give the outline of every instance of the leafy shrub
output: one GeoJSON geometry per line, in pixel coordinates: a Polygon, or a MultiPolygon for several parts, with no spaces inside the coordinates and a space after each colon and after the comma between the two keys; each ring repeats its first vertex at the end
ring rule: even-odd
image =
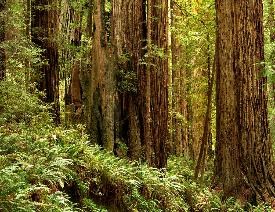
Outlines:
{"type": "Polygon", "coordinates": [[[34,126],[39,123],[43,120],[42,124],[48,124],[51,122],[49,114],[47,111],[47,106],[38,98],[40,94],[31,94],[26,91],[26,86],[21,82],[17,82],[12,79],[7,79],[0,82],[0,113],[1,111],[0,120],[0,124],[14,123],[14,122],[18,123],[22,123],[22,122],[30,124],[32,121],[34,126]]]}

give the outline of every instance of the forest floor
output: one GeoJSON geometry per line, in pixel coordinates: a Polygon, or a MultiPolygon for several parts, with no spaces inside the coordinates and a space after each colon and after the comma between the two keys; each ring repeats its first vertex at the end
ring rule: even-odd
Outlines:
{"type": "Polygon", "coordinates": [[[130,162],[125,158],[118,158],[99,147],[90,143],[83,126],[79,125],[69,128],[61,126],[57,127],[53,124],[47,106],[43,105],[39,99],[38,95],[30,94],[20,85],[10,81],[1,82],[0,91],[0,174],[0,211],[6,212],[33,211],[116,211],[227,211],[272,211],[268,205],[261,204],[256,207],[249,204],[242,205],[233,198],[222,200],[222,192],[210,190],[211,170],[207,170],[203,178],[198,182],[193,179],[194,163],[187,158],[173,157],[169,159],[167,170],[160,171],[149,167],[145,164],[138,162],[130,162]]]}

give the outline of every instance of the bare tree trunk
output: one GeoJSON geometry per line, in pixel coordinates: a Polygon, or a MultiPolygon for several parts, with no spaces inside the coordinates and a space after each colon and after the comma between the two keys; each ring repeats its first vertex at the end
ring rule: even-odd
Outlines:
{"type": "Polygon", "coordinates": [[[217,24],[218,28],[217,33],[217,145],[216,150],[215,173],[217,182],[222,184],[226,196],[233,195],[238,196],[244,189],[248,191],[247,199],[252,198],[255,194],[266,200],[271,196],[275,196],[274,189],[275,184],[272,178],[271,163],[271,151],[272,147],[269,135],[267,109],[266,78],[262,77],[262,71],[263,67],[259,64],[264,60],[263,18],[263,8],[262,1],[256,1],[250,0],[246,1],[216,0],[217,18],[217,24]]]}
{"type": "Polygon", "coordinates": [[[39,71],[41,76],[38,82],[38,89],[41,91],[45,91],[45,102],[53,104],[52,108],[52,112],[54,119],[55,123],[60,123],[60,116],[59,93],[59,78],[58,55],[58,48],[56,40],[56,35],[58,31],[59,13],[57,6],[57,2],[54,0],[36,0],[33,2],[32,11],[33,16],[32,23],[32,41],[41,48],[45,50],[42,54],[42,59],[46,60],[47,64],[42,65],[39,71]]]}
{"type": "MultiPolygon", "coordinates": [[[[6,5],[6,0],[2,0],[0,3],[0,44],[2,44],[5,40],[5,17],[4,13],[6,5]]],[[[0,46],[0,80],[3,80],[5,76],[6,68],[5,61],[6,59],[5,52],[4,48],[1,48],[0,46]]]]}
{"type": "MultiPolygon", "coordinates": [[[[151,124],[152,120],[151,113],[151,104],[150,106],[151,93],[150,80],[151,82],[150,61],[151,63],[150,58],[147,57],[146,60],[147,66],[145,71],[141,73],[140,88],[142,96],[143,108],[143,123],[144,127],[143,128],[145,152],[145,156],[147,163],[151,165],[153,163],[152,158],[153,154],[152,143],[153,138],[152,137],[152,131],[151,124]]],[[[152,19],[152,0],[147,0],[147,32],[147,54],[150,55],[151,51],[151,47],[152,19]]]]}
{"type": "Polygon", "coordinates": [[[91,136],[94,141],[104,146],[107,151],[113,151],[114,147],[114,73],[112,69],[112,54],[110,54],[110,49],[108,46],[105,18],[105,0],[94,0],[95,9],[93,13],[94,32],[93,33],[92,56],[92,65],[90,87],[90,121],[89,125],[90,131],[91,136]]]}
{"type": "MultiPolygon", "coordinates": [[[[32,6],[31,0],[26,0],[25,3],[25,14],[24,16],[25,20],[25,24],[26,28],[25,35],[28,41],[31,42],[31,4],[32,6]]],[[[25,74],[25,79],[26,89],[29,90],[30,90],[31,78],[31,61],[28,59],[26,59],[25,62],[26,69],[25,74]]]]}
{"type": "Polygon", "coordinates": [[[186,70],[186,100],[187,114],[186,118],[187,126],[187,144],[189,152],[189,155],[194,161],[196,158],[197,153],[196,148],[196,144],[195,142],[193,130],[194,128],[193,124],[194,120],[193,103],[192,98],[192,71],[190,67],[188,67],[188,59],[191,57],[185,53],[185,61],[187,65],[185,66],[186,70]]]}
{"type": "MultiPolygon", "coordinates": [[[[193,110],[191,98],[192,84],[192,72],[188,66],[190,58],[188,54],[185,46],[181,43],[179,35],[175,31],[172,35],[172,69],[173,102],[173,139],[175,150],[176,155],[181,155],[183,154],[192,158],[194,158],[193,141],[193,110]]],[[[185,15],[182,11],[181,7],[176,0],[173,0],[172,3],[172,25],[175,30],[178,29],[181,24],[182,19],[185,15]]]]}
{"type": "MultiPolygon", "coordinates": [[[[82,89],[80,77],[81,71],[81,63],[79,58],[75,58],[77,53],[75,53],[72,59],[73,59],[71,70],[71,79],[68,93],[69,92],[68,96],[70,100],[71,101],[66,104],[71,103],[69,107],[72,113],[72,122],[75,123],[81,123],[83,114],[82,89]]],[[[78,10],[78,12],[71,8],[70,11],[70,15],[71,23],[75,26],[73,29],[73,37],[71,41],[70,41],[73,46],[77,49],[81,46],[81,41],[82,31],[81,27],[82,21],[82,15],[78,10]]]]}
{"type": "Polygon", "coordinates": [[[27,39],[28,37],[31,41],[31,9],[32,3],[31,5],[31,0],[26,0],[26,4],[25,19],[26,29],[26,33],[27,39]]]}
{"type": "Polygon", "coordinates": [[[152,0],[151,2],[150,13],[148,13],[148,41],[149,39],[148,47],[151,48],[148,55],[152,57],[150,61],[149,67],[150,75],[150,101],[151,109],[150,107],[152,137],[153,149],[152,165],[158,168],[166,167],[167,159],[168,126],[168,26],[168,0],[152,0]],[[158,56],[158,51],[163,52],[158,56]]]}
{"type": "MultiPolygon", "coordinates": [[[[183,98],[181,91],[184,90],[180,87],[181,77],[181,67],[179,67],[179,60],[181,51],[179,43],[174,32],[172,34],[172,132],[173,150],[172,152],[179,156],[182,154],[183,150],[183,133],[182,135],[183,126],[181,117],[183,117],[183,115],[181,109],[181,103],[180,99],[183,98]]],[[[176,27],[176,22],[175,17],[178,13],[178,9],[175,5],[175,1],[172,1],[172,27],[176,27]]]]}
{"type": "Polygon", "coordinates": [[[215,70],[215,58],[214,61],[213,69],[211,71],[211,63],[210,46],[208,46],[207,59],[208,68],[207,66],[208,72],[208,82],[207,103],[207,108],[204,122],[204,126],[203,137],[202,135],[200,150],[199,155],[195,169],[195,173],[194,175],[197,179],[200,173],[202,178],[203,175],[206,161],[208,147],[210,138],[211,130],[211,122],[212,104],[213,88],[214,84],[215,70]]]}
{"type": "Polygon", "coordinates": [[[139,106],[140,102],[140,90],[138,86],[138,81],[140,76],[140,72],[144,71],[144,65],[141,65],[140,62],[144,54],[144,41],[146,37],[143,25],[146,20],[144,14],[144,0],[130,1],[115,0],[117,1],[113,1],[112,20],[112,35],[113,47],[115,50],[117,64],[117,68],[123,76],[118,76],[117,82],[119,89],[118,93],[120,102],[119,104],[120,116],[118,120],[119,124],[119,133],[118,137],[125,141],[127,143],[129,150],[128,154],[131,159],[140,159],[142,151],[141,144],[141,129],[140,110],[139,106]],[[122,81],[129,86],[123,89],[119,86],[122,81]],[[127,78],[127,76],[132,76],[132,78],[127,78]]]}

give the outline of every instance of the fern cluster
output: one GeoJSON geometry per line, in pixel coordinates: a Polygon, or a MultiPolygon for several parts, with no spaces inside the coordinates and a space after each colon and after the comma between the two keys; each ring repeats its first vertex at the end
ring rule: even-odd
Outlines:
{"type": "MultiPolygon", "coordinates": [[[[23,85],[12,81],[5,80],[0,83],[0,123],[0,211],[17,211],[96,211],[196,211],[244,211],[241,205],[232,198],[224,201],[221,200],[221,194],[210,190],[209,185],[212,171],[207,171],[202,183],[198,183],[193,180],[193,171],[194,167],[192,161],[186,158],[170,158],[167,169],[163,170],[153,169],[142,163],[129,161],[125,159],[120,159],[98,146],[91,145],[84,131],[82,126],[76,126],[76,129],[68,129],[61,126],[57,127],[52,124],[52,120],[48,112],[48,107],[41,103],[39,94],[30,94],[23,85]]],[[[253,211],[269,210],[268,206],[261,206],[257,207],[247,206],[248,210],[253,211]]]]}

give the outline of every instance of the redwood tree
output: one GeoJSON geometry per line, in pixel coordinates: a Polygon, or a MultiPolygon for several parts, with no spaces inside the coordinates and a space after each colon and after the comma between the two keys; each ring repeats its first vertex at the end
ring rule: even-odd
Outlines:
{"type": "MultiPolygon", "coordinates": [[[[4,14],[6,2],[6,0],[2,0],[0,3],[0,43],[1,45],[4,40],[5,42],[5,27],[4,14]]],[[[2,80],[4,78],[5,74],[5,53],[4,48],[1,48],[0,46],[0,80],[2,80]]]]}
{"type": "Polygon", "coordinates": [[[112,2],[112,17],[110,25],[111,33],[106,30],[106,25],[109,19],[102,0],[95,0],[93,15],[93,26],[89,26],[93,29],[93,41],[91,78],[90,85],[91,96],[89,104],[90,108],[90,122],[89,127],[94,140],[109,150],[113,150],[115,138],[121,139],[128,144],[129,150],[129,156],[133,159],[138,159],[141,155],[141,150],[144,149],[144,154],[148,164],[159,168],[166,167],[167,153],[166,149],[168,133],[168,0],[163,1],[157,0],[124,1],[118,0],[112,2]],[[118,101],[116,112],[119,131],[113,127],[117,125],[114,121],[114,95],[118,101]],[[118,95],[116,96],[114,90],[114,73],[117,73],[117,85],[118,95]],[[147,47],[147,53],[145,56],[145,47],[147,47]],[[142,61],[146,62],[147,68],[145,65],[142,61]],[[146,4],[147,6],[147,17],[146,14],[146,4]]]}
{"type": "MultiPolygon", "coordinates": [[[[72,54],[73,59],[70,76],[70,83],[69,88],[67,92],[67,98],[65,103],[70,109],[72,117],[72,122],[75,123],[80,123],[82,120],[83,113],[82,109],[83,101],[83,90],[81,84],[81,62],[79,58],[77,58],[77,53],[72,54]]],[[[70,41],[75,50],[78,51],[81,46],[81,42],[82,30],[81,28],[83,12],[78,11],[73,8],[69,8],[70,18],[70,23],[74,26],[71,33],[72,33],[72,37],[70,41]]]]}
{"type": "Polygon", "coordinates": [[[40,78],[37,83],[39,91],[45,91],[45,102],[53,104],[52,108],[52,112],[55,122],[58,123],[60,122],[60,116],[59,93],[59,78],[58,55],[58,46],[56,40],[56,36],[58,29],[59,14],[57,6],[58,5],[56,0],[34,0],[32,7],[32,12],[33,16],[31,25],[32,41],[42,49],[44,50],[42,54],[42,59],[46,61],[46,63],[42,65],[39,71],[40,78]]]}
{"type": "Polygon", "coordinates": [[[144,120],[150,124],[144,131],[148,131],[144,136],[150,135],[150,140],[147,141],[147,152],[151,145],[151,154],[147,154],[149,164],[159,168],[165,167],[167,162],[167,150],[168,128],[168,26],[168,0],[148,0],[147,3],[148,12],[147,13],[148,17],[147,24],[147,41],[148,55],[149,59],[147,64],[148,68],[146,73],[145,82],[146,82],[145,89],[145,104],[147,108],[144,116],[146,120],[144,120]]]}
{"type": "Polygon", "coordinates": [[[112,3],[112,44],[117,63],[116,64],[117,85],[118,89],[117,118],[118,126],[116,138],[125,142],[129,149],[128,154],[131,159],[140,159],[142,150],[141,143],[144,139],[142,124],[142,119],[140,114],[142,114],[141,89],[143,79],[142,77],[146,67],[140,63],[144,55],[144,50],[146,37],[145,22],[146,24],[145,7],[145,0],[140,0],[132,1],[114,0],[112,3]]]}
{"type": "Polygon", "coordinates": [[[90,132],[93,141],[102,145],[107,151],[113,151],[114,147],[114,73],[112,65],[112,54],[110,54],[111,49],[109,45],[109,34],[107,30],[107,23],[109,19],[108,15],[108,11],[105,10],[105,0],[95,0],[92,5],[94,5],[92,13],[94,13],[90,17],[89,23],[94,25],[89,27],[92,32],[92,46],[91,61],[90,84],[90,94],[88,102],[89,107],[88,118],[88,125],[90,132]]]}
{"type": "Polygon", "coordinates": [[[216,63],[217,73],[217,140],[215,170],[216,182],[221,183],[226,196],[230,195],[245,194],[241,191],[246,191],[247,198],[253,197],[255,193],[265,199],[270,195],[274,195],[274,182],[271,175],[271,141],[269,138],[269,132],[267,114],[266,78],[262,76],[262,72],[263,68],[261,63],[264,59],[263,26],[263,6],[261,0],[234,1],[230,0],[216,0],[217,22],[217,59],[216,63]]]}
{"type": "Polygon", "coordinates": [[[184,122],[187,118],[187,101],[186,103],[187,95],[185,86],[186,74],[185,67],[181,64],[187,59],[184,59],[185,54],[185,48],[180,44],[180,39],[175,31],[176,28],[179,28],[178,24],[182,21],[177,19],[182,15],[179,7],[176,1],[171,1],[171,7],[173,12],[172,15],[172,26],[174,29],[172,32],[172,44],[171,48],[172,54],[172,108],[173,112],[172,121],[172,136],[173,148],[172,152],[179,156],[183,154],[187,155],[188,151],[188,128],[184,122]]]}

